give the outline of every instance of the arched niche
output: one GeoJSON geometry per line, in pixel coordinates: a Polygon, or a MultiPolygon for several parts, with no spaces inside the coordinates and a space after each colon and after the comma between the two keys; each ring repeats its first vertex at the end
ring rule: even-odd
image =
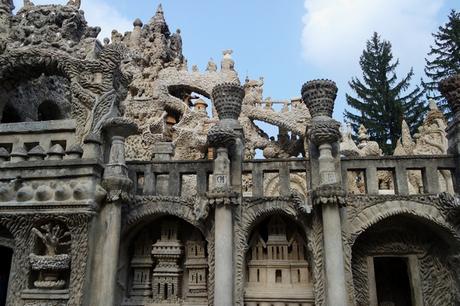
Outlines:
{"type": "Polygon", "coordinates": [[[0,226],[0,306],[4,306],[7,305],[8,286],[10,279],[10,274],[11,270],[14,247],[14,239],[10,232],[4,227],[0,226]]]}
{"type": "Polygon", "coordinates": [[[187,222],[177,217],[171,216],[159,216],[141,224],[132,230],[127,236],[129,241],[121,245],[123,249],[120,264],[126,267],[119,275],[120,280],[125,284],[125,291],[121,300],[121,305],[171,305],[171,302],[175,305],[208,305],[208,256],[207,243],[205,238],[199,229],[187,222]]]}
{"type": "Polygon", "coordinates": [[[291,305],[307,306],[314,302],[312,273],[309,263],[309,254],[305,234],[301,227],[289,217],[279,214],[273,214],[261,220],[253,229],[249,237],[245,265],[246,271],[244,299],[244,304],[248,306],[291,305]]]}
{"type": "Polygon", "coordinates": [[[48,75],[42,74],[37,77],[30,79],[10,79],[7,86],[0,86],[0,108],[2,116],[1,122],[6,123],[23,122],[56,120],[67,119],[71,117],[71,105],[72,95],[70,87],[70,81],[65,77],[57,75],[48,75]]]}
{"type": "Polygon", "coordinates": [[[447,230],[427,219],[406,214],[401,214],[388,217],[372,225],[358,236],[352,248],[352,269],[355,300],[358,306],[399,305],[456,305],[458,301],[458,270],[456,260],[458,252],[458,243],[447,230]]]}

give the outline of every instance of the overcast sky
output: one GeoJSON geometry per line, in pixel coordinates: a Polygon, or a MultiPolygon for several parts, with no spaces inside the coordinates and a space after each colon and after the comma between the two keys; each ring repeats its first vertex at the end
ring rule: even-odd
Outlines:
{"type": "MultiPolygon", "coordinates": [[[[347,83],[353,76],[360,76],[358,61],[366,42],[375,30],[393,44],[393,55],[400,60],[399,76],[407,73],[412,66],[416,74],[413,82],[418,83],[423,74],[424,59],[432,41],[431,33],[446,22],[450,9],[460,9],[460,0],[272,0],[195,0],[191,1],[163,0],[163,5],[166,19],[172,31],[180,27],[184,44],[184,53],[190,65],[197,64],[201,71],[205,69],[208,60],[211,56],[218,62],[221,57],[221,51],[230,48],[234,50],[234,57],[241,81],[248,74],[250,78],[265,77],[265,95],[277,99],[286,99],[300,96],[301,83],[316,78],[328,78],[337,82],[339,89],[335,117],[341,121],[346,104],[344,94],[350,91],[347,83]]],[[[115,28],[122,32],[132,29],[132,21],[138,17],[146,23],[153,15],[160,0],[82,0],[82,7],[91,26],[100,25],[103,30],[99,37],[102,41],[115,28]]],[[[32,0],[35,4],[64,3],[68,1],[52,0],[32,0]]],[[[23,4],[15,1],[17,7],[23,4]]]]}

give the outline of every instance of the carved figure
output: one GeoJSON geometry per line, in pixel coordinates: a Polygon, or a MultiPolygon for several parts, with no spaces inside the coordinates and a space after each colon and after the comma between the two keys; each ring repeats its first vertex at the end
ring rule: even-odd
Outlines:
{"type": "Polygon", "coordinates": [[[57,251],[60,246],[70,245],[70,232],[64,230],[57,224],[53,224],[49,223],[40,227],[41,230],[34,228],[32,230],[37,237],[41,239],[46,248],[46,255],[51,256],[57,255],[57,251]]]}

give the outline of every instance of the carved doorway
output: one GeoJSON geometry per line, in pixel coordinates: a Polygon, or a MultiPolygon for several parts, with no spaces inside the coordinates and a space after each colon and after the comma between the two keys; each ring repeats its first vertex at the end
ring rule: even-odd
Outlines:
{"type": "Polygon", "coordinates": [[[8,284],[11,266],[13,251],[9,248],[2,246],[0,246],[0,306],[5,306],[6,304],[7,295],[8,291],[8,284]]]}
{"type": "Polygon", "coordinates": [[[374,267],[377,296],[378,305],[407,306],[413,306],[412,299],[412,291],[410,283],[407,258],[401,257],[374,257],[374,267]]]}

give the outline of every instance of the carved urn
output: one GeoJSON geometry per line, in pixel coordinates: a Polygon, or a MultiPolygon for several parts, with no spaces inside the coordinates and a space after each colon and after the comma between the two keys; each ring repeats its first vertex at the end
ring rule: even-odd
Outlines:
{"type": "Polygon", "coordinates": [[[443,80],[439,83],[439,89],[442,94],[447,100],[449,106],[456,116],[460,116],[460,73],[455,75],[447,78],[443,80]]]}
{"type": "Polygon", "coordinates": [[[33,271],[38,271],[39,275],[38,279],[34,283],[35,288],[48,289],[60,289],[64,287],[66,283],[65,280],[59,279],[60,274],[70,268],[70,254],[48,255],[42,255],[30,254],[29,257],[30,264],[33,271]]]}
{"type": "Polygon", "coordinates": [[[237,120],[241,112],[241,108],[243,100],[245,93],[243,87],[235,83],[223,83],[214,87],[212,91],[212,98],[218,114],[220,120],[227,119],[232,119],[237,120]]]}
{"type": "Polygon", "coordinates": [[[313,80],[308,82],[303,85],[301,90],[302,98],[304,102],[309,110],[313,118],[321,116],[332,117],[334,106],[334,101],[337,95],[338,90],[335,82],[328,80],[313,80]]]}

